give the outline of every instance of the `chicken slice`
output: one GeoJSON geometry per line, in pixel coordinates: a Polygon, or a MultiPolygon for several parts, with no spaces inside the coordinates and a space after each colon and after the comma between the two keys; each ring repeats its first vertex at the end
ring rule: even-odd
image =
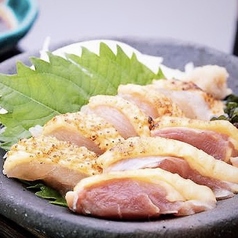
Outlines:
{"type": "Polygon", "coordinates": [[[222,101],[216,99],[211,95],[198,88],[194,83],[190,82],[185,82],[178,80],[153,80],[153,84],[147,85],[148,89],[155,90],[159,93],[163,94],[168,97],[177,104],[184,113],[186,117],[194,119],[206,120],[210,120],[214,116],[219,116],[224,114],[224,106],[222,101]]]}
{"type": "Polygon", "coordinates": [[[66,198],[69,208],[73,211],[80,214],[90,215],[98,217],[114,219],[131,220],[146,219],[158,217],[162,214],[172,214],[179,216],[189,215],[211,209],[216,206],[216,200],[213,193],[208,187],[195,184],[192,180],[187,180],[177,175],[158,168],[159,169],[153,169],[133,170],[113,172],[89,177],[82,180],[77,184],[73,191],[69,191],[66,195],[66,198]]]}
{"type": "Polygon", "coordinates": [[[133,136],[149,136],[150,134],[151,118],[145,114],[134,104],[118,96],[101,95],[97,95],[90,98],[89,103],[81,108],[81,111],[87,113],[93,113],[103,118],[114,126],[122,137],[126,139],[133,136]]]}
{"type": "Polygon", "coordinates": [[[235,167],[223,161],[218,160],[199,149],[186,143],[170,139],[158,137],[153,137],[143,138],[136,137],[128,139],[109,150],[100,156],[98,158],[97,162],[103,169],[104,173],[112,171],[120,171],[133,169],[150,168],[154,168],[164,166],[164,162],[170,165],[165,167],[166,170],[177,173],[186,178],[189,178],[199,184],[210,186],[218,199],[234,196],[233,195],[238,192],[238,168],[235,167]],[[186,162],[180,164],[181,159],[186,162]]]}
{"type": "Polygon", "coordinates": [[[232,158],[238,156],[238,129],[234,126],[228,121],[223,120],[209,121],[203,121],[194,119],[171,117],[165,116],[156,119],[153,127],[151,133],[152,136],[158,136],[166,138],[174,139],[188,143],[202,150],[216,158],[224,161],[228,163],[232,163],[232,158]]]}
{"type": "Polygon", "coordinates": [[[183,111],[179,108],[177,104],[175,103],[169,98],[163,94],[159,93],[154,90],[150,90],[145,86],[138,85],[132,84],[129,84],[125,85],[120,85],[118,88],[118,95],[123,98],[135,104],[147,115],[153,118],[156,118],[160,116],[167,115],[172,116],[183,117],[184,115],[183,111]]]}
{"type": "Polygon", "coordinates": [[[216,65],[206,65],[204,66],[196,67],[192,70],[184,75],[181,79],[182,80],[188,82],[192,82],[194,83],[203,90],[208,93],[212,95],[214,98],[219,99],[223,99],[228,95],[232,93],[232,90],[228,88],[227,84],[227,80],[229,76],[227,70],[223,67],[216,65]]]}
{"type": "Polygon", "coordinates": [[[74,113],[69,113],[58,115],[53,118],[44,125],[43,130],[43,135],[48,136],[54,136],[59,140],[63,140],[68,141],[75,144],[79,146],[84,146],[93,151],[97,154],[101,154],[105,151],[119,142],[124,139],[120,136],[119,132],[109,123],[104,120],[104,119],[93,114],[87,114],[80,112],[74,113]]]}
{"type": "Polygon", "coordinates": [[[28,139],[22,139],[16,144],[12,146],[5,156],[6,158],[3,168],[3,172],[7,177],[30,181],[41,180],[50,186],[54,188],[63,194],[74,187],[81,179],[102,172],[98,165],[97,167],[96,160],[97,157],[95,153],[90,151],[85,147],[78,147],[68,142],[60,141],[53,137],[48,137],[40,136],[38,137],[32,137],[28,139]]]}

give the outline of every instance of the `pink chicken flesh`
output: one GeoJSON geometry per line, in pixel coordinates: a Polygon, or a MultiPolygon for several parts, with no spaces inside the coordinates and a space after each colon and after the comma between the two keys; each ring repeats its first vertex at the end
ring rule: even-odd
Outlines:
{"type": "Polygon", "coordinates": [[[66,198],[69,208],[76,213],[112,219],[130,220],[147,219],[159,217],[162,214],[172,214],[179,216],[189,215],[214,208],[216,205],[216,200],[213,193],[208,187],[195,184],[190,180],[186,180],[175,174],[159,169],[142,169],[144,170],[121,171],[98,175],[80,181],[74,189],[74,191],[70,191],[66,194],[66,198]]]}

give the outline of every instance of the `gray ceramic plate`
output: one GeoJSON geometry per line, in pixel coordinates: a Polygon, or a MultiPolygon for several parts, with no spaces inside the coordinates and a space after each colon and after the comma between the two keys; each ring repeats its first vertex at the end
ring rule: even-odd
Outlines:
{"type": "MultiPolygon", "coordinates": [[[[138,238],[171,237],[237,237],[238,217],[238,195],[223,201],[219,201],[217,207],[212,210],[194,215],[180,218],[163,217],[157,221],[139,222],[127,222],[113,221],[81,216],[73,214],[66,208],[61,207],[49,204],[46,200],[41,199],[37,197],[32,193],[26,190],[22,184],[12,179],[8,179],[0,172],[0,213],[13,221],[37,234],[41,234],[50,237],[111,237],[134,237],[138,238]]],[[[229,84],[233,89],[235,93],[238,93],[238,60],[237,58],[206,47],[180,42],[169,40],[158,40],[144,39],[135,41],[131,39],[115,39],[122,41],[132,46],[145,53],[164,57],[164,65],[182,69],[187,62],[193,61],[195,65],[215,64],[226,67],[230,75],[229,84]]],[[[28,64],[29,62],[28,57],[34,55],[38,56],[38,53],[33,52],[17,56],[5,62],[0,65],[0,72],[11,73],[15,72],[15,62],[19,60],[28,64]]],[[[0,159],[0,168],[4,162],[0,159]]],[[[66,42],[60,46],[70,43],[66,42]]]]}

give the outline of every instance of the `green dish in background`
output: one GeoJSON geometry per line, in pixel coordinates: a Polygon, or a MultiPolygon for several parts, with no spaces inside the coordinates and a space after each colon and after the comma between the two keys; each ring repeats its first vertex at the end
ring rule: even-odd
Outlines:
{"type": "Polygon", "coordinates": [[[37,0],[0,0],[0,55],[6,52],[10,49],[16,46],[19,40],[25,36],[31,28],[35,21],[37,17],[38,13],[38,5],[36,1],[37,0]]]}

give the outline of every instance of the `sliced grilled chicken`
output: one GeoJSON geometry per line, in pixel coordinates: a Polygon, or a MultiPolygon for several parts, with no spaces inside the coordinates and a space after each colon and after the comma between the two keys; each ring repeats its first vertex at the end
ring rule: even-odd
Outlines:
{"type": "Polygon", "coordinates": [[[158,169],[149,169],[126,171],[121,171],[92,176],[81,180],[74,189],[74,191],[70,191],[66,194],[66,198],[69,208],[76,213],[106,218],[128,220],[156,218],[162,214],[173,214],[177,216],[182,216],[189,215],[211,209],[216,206],[216,200],[213,193],[208,187],[195,184],[190,180],[184,179],[178,175],[156,168],[158,169]]]}
{"type": "Polygon", "coordinates": [[[3,172],[6,175],[10,178],[16,178],[29,181],[41,180],[50,186],[58,190],[63,194],[69,190],[72,190],[75,185],[83,178],[102,172],[98,165],[97,167],[96,160],[97,157],[95,153],[90,151],[85,147],[78,147],[68,142],[56,140],[58,139],[51,137],[38,136],[40,137],[32,137],[28,139],[22,139],[16,144],[12,146],[10,150],[6,154],[6,159],[4,163],[3,172]]]}
{"type": "Polygon", "coordinates": [[[145,114],[134,104],[118,96],[98,95],[99,96],[94,96],[90,98],[89,103],[85,106],[81,108],[81,111],[85,113],[93,113],[103,118],[114,126],[122,137],[126,139],[126,138],[134,136],[149,136],[150,134],[151,118],[145,114]]]}
{"type": "Polygon", "coordinates": [[[203,121],[194,119],[171,117],[165,116],[163,117],[157,118],[152,129],[151,134],[153,136],[158,136],[166,138],[174,139],[188,143],[202,150],[216,158],[224,161],[228,163],[232,163],[231,159],[238,156],[238,129],[234,126],[228,121],[223,120],[209,121],[203,121]]]}
{"type": "Polygon", "coordinates": [[[211,95],[201,90],[198,86],[191,82],[185,82],[177,80],[156,80],[150,85],[146,85],[150,89],[155,90],[159,93],[163,94],[168,97],[176,103],[184,113],[186,117],[194,119],[206,120],[210,120],[214,116],[219,116],[224,114],[224,106],[222,101],[216,99],[211,95]]]}
{"type": "Polygon", "coordinates": [[[169,98],[163,94],[159,93],[154,90],[150,90],[145,86],[138,85],[132,84],[129,84],[125,85],[120,85],[118,88],[118,95],[123,98],[135,104],[147,115],[153,118],[156,118],[160,116],[166,115],[171,116],[184,117],[184,115],[183,111],[179,108],[177,104],[175,103],[169,98]]]}
{"type": "Polygon", "coordinates": [[[112,171],[121,171],[145,168],[155,168],[160,167],[171,172],[177,173],[183,177],[188,178],[199,184],[208,186],[212,189],[218,199],[230,197],[238,192],[238,168],[235,167],[223,161],[218,160],[199,149],[186,143],[170,139],[158,137],[151,137],[145,138],[133,137],[135,138],[130,138],[119,144],[98,157],[98,163],[103,169],[105,173],[112,171]]]}
{"type": "Polygon", "coordinates": [[[80,112],[74,113],[69,113],[58,115],[45,124],[43,128],[43,135],[49,136],[53,136],[60,140],[68,141],[75,144],[79,146],[84,146],[98,154],[102,153],[106,150],[110,148],[122,140],[124,139],[115,128],[109,123],[102,118],[94,114],[87,114],[80,112]]]}

